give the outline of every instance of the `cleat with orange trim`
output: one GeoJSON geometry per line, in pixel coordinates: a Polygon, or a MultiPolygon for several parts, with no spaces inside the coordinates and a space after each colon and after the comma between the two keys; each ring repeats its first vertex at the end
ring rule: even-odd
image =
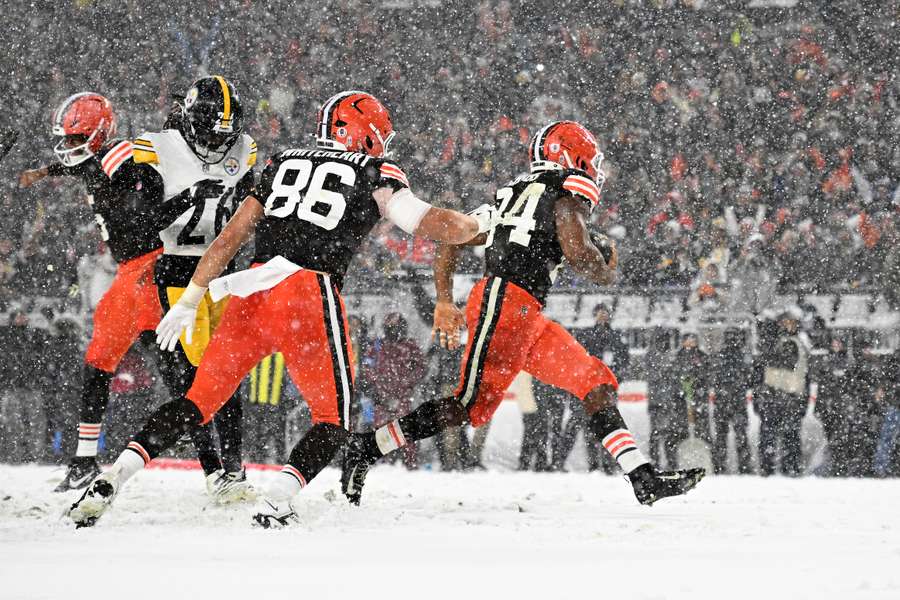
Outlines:
{"type": "Polygon", "coordinates": [[[120,485],[119,476],[121,468],[115,466],[94,479],[79,500],[74,503],[68,511],[68,515],[78,528],[93,526],[96,522],[107,510],[117,495],[120,485]]]}

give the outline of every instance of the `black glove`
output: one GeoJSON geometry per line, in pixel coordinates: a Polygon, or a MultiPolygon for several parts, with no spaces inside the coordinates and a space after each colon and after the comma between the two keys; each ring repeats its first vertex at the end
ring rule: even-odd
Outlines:
{"type": "Polygon", "coordinates": [[[590,231],[590,238],[593,244],[597,247],[604,259],[608,264],[612,257],[612,243],[607,236],[595,231],[590,231]]]}

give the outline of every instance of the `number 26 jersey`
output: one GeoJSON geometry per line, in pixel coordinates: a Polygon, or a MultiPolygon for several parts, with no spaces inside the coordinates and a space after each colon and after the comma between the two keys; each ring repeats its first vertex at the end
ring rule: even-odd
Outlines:
{"type": "Polygon", "coordinates": [[[279,255],[304,268],[330,274],[340,288],[349,264],[362,242],[382,216],[372,192],[387,187],[396,191],[408,187],[406,176],[394,162],[360,153],[313,149],[289,149],[278,154],[268,161],[257,186],[255,196],[265,208],[265,215],[256,228],[256,262],[264,262],[279,255]]]}
{"type": "Polygon", "coordinates": [[[581,171],[572,169],[548,169],[520,175],[497,191],[498,222],[488,234],[485,250],[486,274],[502,278],[523,288],[543,304],[564,256],[556,232],[556,203],[560,198],[571,196],[584,200],[592,209],[599,201],[599,189],[594,181],[581,171]]]}

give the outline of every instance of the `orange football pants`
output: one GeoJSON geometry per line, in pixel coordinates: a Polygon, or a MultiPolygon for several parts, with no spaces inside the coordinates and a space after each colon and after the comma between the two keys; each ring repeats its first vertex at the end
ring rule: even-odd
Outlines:
{"type": "Polygon", "coordinates": [[[583,400],[590,391],[603,384],[618,388],[616,377],[604,362],[591,355],[560,325],[543,315],[541,303],[525,290],[498,277],[487,277],[476,284],[469,296],[466,313],[469,334],[462,366],[460,383],[455,393],[460,402],[467,408],[472,425],[477,427],[489,421],[516,375],[524,370],[542,382],[565,390],[583,400]]]}
{"type": "Polygon", "coordinates": [[[327,423],[349,427],[354,374],[352,369],[353,359],[345,308],[342,298],[328,275],[302,269],[268,290],[257,292],[245,298],[232,297],[202,357],[192,386],[186,395],[201,411],[205,424],[227,402],[247,373],[265,357],[280,351],[290,375],[310,409],[314,423],[327,423]]]}
{"type": "Polygon", "coordinates": [[[153,278],[155,260],[162,252],[162,248],[119,264],[113,283],[98,303],[93,318],[93,333],[85,355],[85,363],[105,372],[113,373],[122,359],[142,332],[155,330],[161,318],[161,308],[153,278]]]}

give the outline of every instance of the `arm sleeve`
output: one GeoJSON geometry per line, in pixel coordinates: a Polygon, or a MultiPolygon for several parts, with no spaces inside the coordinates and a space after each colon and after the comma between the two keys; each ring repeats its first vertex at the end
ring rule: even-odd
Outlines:
{"type": "Polygon", "coordinates": [[[588,177],[575,173],[565,175],[561,186],[563,190],[574,196],[587,202],[591,210],[599,204],[600,196],[600,190],[596,183],[588,177]]]}
{"type": "Polygon", "coordinates": [[[276,157],[266,161],[266,165],[261,174],[258,183],[254,186],[253,194],[264,207],[267,200],[272,191],[272,184],[281,162],[276,157]]]}

